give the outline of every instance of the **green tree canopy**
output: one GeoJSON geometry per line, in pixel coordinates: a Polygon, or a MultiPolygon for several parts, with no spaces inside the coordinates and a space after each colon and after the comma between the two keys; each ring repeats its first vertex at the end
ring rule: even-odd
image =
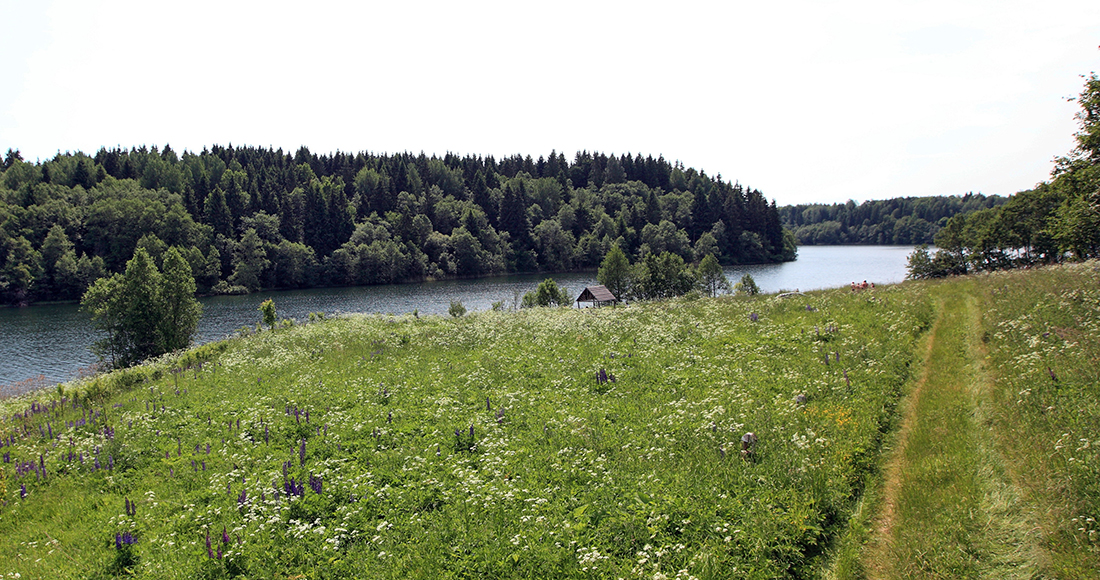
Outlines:
{"type": "Polygon", "coordinates": [[[130,366],[150,357],[187,346],[190,342],[197,325],[201,309],[193,295],[195,284],[188,264],[178,249],[172,248],[165,256],[166,274],[162,276],[146,251],[139,247],[126,266],[125,273],[98,279],[85,293],[81,302],[83,308],[91,313],[94,325],[107,335],[92,347],[103,360],[116,367],[130,366]]]}

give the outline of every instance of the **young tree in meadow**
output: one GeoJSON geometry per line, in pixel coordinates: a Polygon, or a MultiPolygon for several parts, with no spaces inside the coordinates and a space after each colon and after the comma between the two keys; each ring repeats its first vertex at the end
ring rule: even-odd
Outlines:
{"type": "Polygon", "coordinates": [[[597,281],[608,289],[613,295],[621,300],[627,296],[630,290],[631,282],[631,269],[629,261],[619,245],[614,244],[603,259],[597,274],[597,281]]]}
{"type": "Polygon", "coordinates": [[[277,319],[276,307],[272,299],[267,299],[262,303],[258,309],[262,314],[263,324],[267,325],[270,329],[274,330],[277,319]]]}
{"type": "Polygon", "coordinates": [[[164,255],[163,264],[161,299],[163,311],[161,325],[165,350],[169,352],[182,349],[189,346],[196,330],[202,313],[202,306],[195,297],[196,283],[189,264],[178,247],[170,247],[164,255]]]}
{"type": "Polygon", "coordinates": [[[162,277],[152,259],[144,249],[139,248],[128,263],[119,289],[124,301],[122,308],[122,320],[126,331],[130,357],[126,361],[127,366],[149,356],[155,356],[166,352],[162,326],[163,313],[161,292],[162,277]]]}
{"type": "Polygon", "coordinates": [[[756,295],[761,291],[750,274],[744,274],[738,283],[733,286],[737,294],[742,294],[752,296],[756,295]]]}
{"type": "Polygon", "coordinates": [[[542,307],[553,306],[568,306],[572,304],[572,299],[567,289],[563,287],[558,286],[554,280],[548,278],[538,285],[537,290],[524,294],[522,307],[527,308],[538,306],[542,307]]]}
{"type": "Polygon", "coordinates": [[[708,254],[700,263],[697,270],[697,284],[701,291],[708,296],[713,297],[731,290],[730,284],[724,273],[722,268],[713,254],[708,254]]]}
{"type": "Polygon", "coordinates": [[[93,325],[107,335],[93,345],[93,350],[113,367],[125,367],[172,350],[186,347],[191,341],[201,310],[193,295],[195,284],[186,260],[177,248],[172,248],[165,256],[166,275],[162,276],[145,250],[139,247],[127,265],[125,273],[98,279],[85,293],[81,301],[82,308],[92,314],[93,325]]]}

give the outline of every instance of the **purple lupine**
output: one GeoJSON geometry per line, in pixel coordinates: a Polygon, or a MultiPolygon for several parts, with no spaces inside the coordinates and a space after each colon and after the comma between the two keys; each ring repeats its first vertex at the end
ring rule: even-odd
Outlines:
{"type": "Polygon", "coordinates": [[[265,444],[269,444],[269,430],[267,425],[265,423],[265,427],[264,438],[265,444]]]}
{"type": "Polygon", "coordinates": [[[757,322],[759,318],[758,314],[754,312],[753,312],[749,314],[749,319],[753,322],[757,322]]]}
{"type": "Polygon", "coordinates": [[[304,466],[304,464],[306,457],[306,440],[302,439],[300,444],[299,451],[300,466],[304,466]]]}
{"type": "Polygon", "coordinates": [[[21,499],[23,499],[27,496],[27,492],[26,488],[25,483],[21,483],[20,490],[20,495],[21,499]]]}
{"type": "Polygon", "coordinates": [[[487,395],[486,400],[486,410],[491,412],[492,408],[490,403],[490,399],[487,395]]]}
{"type": "Polygon", "coordinates": [[[240,494],[238,498],[238,502],[239,506],[243,506],[246,502],[247,501],[247,497],[246,490],[242,489],[240,494]]]}
{"type": "Polygon", "coordinates": [[[1053,382],[1057,382],[1057,378],[1056,375],[1052,369],[1048,366],[1047,369],[1050,377],[1053,382]]]}
{"type": "Polygon", "coordinates": [[[843,372],[843,376],[844,376],[846,382],[846,386],[850,387],[850,382],[846,368],[843,372]]]}
{"type": "Polygon", "coordinates": [[[209,559],[214,559],[214,555],[211,544],[209,533],[208,530],[205,535],[205,543],[209,559]]]}
{"type": "Polygon", "coordinates": [[[206,446],[205,450],[207,455],[209,455],[211,451],[211,447],[209,443],[207,443],[206,446]]]}

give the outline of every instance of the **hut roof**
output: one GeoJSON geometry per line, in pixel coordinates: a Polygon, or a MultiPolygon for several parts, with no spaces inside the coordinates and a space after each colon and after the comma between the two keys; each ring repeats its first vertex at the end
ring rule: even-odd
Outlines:
{"type": "Polygon", "coordinates": [[[601,285],[590,286],[585,288],[577,299],[576,302],[617,302],[618,300],[605,286],[601,285]]]}

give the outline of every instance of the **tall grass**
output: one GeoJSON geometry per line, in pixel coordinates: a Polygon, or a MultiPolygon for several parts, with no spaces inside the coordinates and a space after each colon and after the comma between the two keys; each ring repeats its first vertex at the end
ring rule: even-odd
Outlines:
{"type": "Polygon", "coordinates": [[[1100,313],[1100,264],[1095,261],[1023,272],[990,274],[979,278],[985,316],[983,340],[988,344],[991,368],[995,369],[994,404],[989,407],[989,418],[1014,465],[1015,477],[1020,481],[1039,515],[1044,547],[1050,554],[1052,573],[1060,578],[1095,578],[1100,568],[1100,428],[1100,313]]]}
{"type": "Polygon", "coordinates": [[[798,578],[818,575],[827,550],[854,510],[910,373],[914,342],[933,319],[922,285],[863,292],[833,291],[794,297],[700,299],[586,310],[534,309],[517,313],[481,312],[459,318],[352,316],[235,339],[182,359],[162,361],[47,394],[0,401],[6,488],[0,513],[0,570],[25,577],[108,577],[127,574],[161,578],[293,577],[452,578],[498,577],[798,578]],[[741,436],[751,430],[760,440],[748,458],[741,455],[741,436]]]}

